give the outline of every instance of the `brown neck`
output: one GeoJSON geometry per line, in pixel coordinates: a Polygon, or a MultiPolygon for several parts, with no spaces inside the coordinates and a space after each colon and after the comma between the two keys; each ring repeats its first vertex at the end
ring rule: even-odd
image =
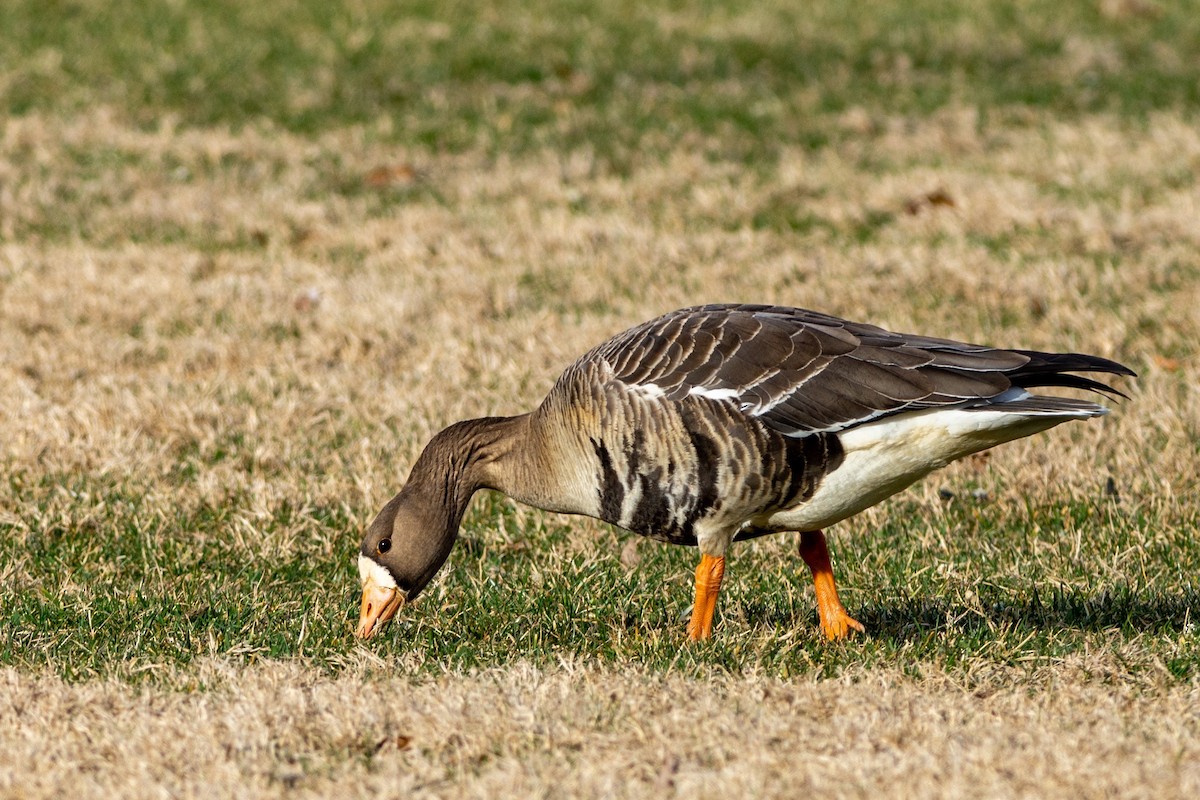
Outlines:
{"type": "Polygon", "coordinates": [[[443,498],[456,527],[472,495],[481,488],[496,489],[520,501],[537,505],[540,485],[538,476],[545,473],[542,448],[530,430],[530,414],[511,417],[488,417],[458,422],[441,431],[430,441],[414,466],[409,478],[409,486],[418,491],[443,498]]]}

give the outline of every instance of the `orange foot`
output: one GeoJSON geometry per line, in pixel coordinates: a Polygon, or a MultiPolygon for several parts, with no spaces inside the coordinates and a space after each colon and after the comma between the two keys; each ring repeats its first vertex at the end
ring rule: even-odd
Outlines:
{"type": "Polygon", "coordinates": [[[831,602],[822,602],[818,595],[818,611],[821,630],[829,641],[847,638],[851,629],[862,633],[866,630],[861,623],[849,616],[845,609],[834,594],[831,602]]]}
{"type": "Polygon", "coordinates": [[[724,557],[714,557],[703,553],[701,561],[695,572],[695,599],[688,629],[689,639],[693,641],[706,640],[711,637],[714,613],[724,571],[725,561],[724,557]]]}
{"type": "Polygon", "coordinates": [[[864,626],[849,616],[839,600],[825,538],[821,531],[801,533],[800,553],[812,573],[821,629],[828,640],[837,640],[847,638],[851,629],[861,632],[866,632],[864,626]]]}

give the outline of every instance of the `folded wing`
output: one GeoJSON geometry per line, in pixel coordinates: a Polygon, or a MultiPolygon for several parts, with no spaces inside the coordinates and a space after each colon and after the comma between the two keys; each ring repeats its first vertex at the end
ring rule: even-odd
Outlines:
{"type": "MultiPolygon", "coordinates": [[[[1000,349],[922,336],[893,333],[880,328],[802,309],[754,305],[712,305],[678,310],[631,329],[598,347],[592,355],[607,362],[619,382],[659,390],[667,399],[680,400],[690,395],[736,404],[741,411],[788,436],[801,436],[820,431],[838,431],[904,411],[942,406],[993,407],[999,403],[1019,402],[1031,413],[1037,413],[1038,400],[1059,401],[1009,391],[1015,387],[1058,386],[1121,394],[1100,382],[1067,373],[1081,371],[1133,375],[1131,370],[1107,359],[1079,354],[1056,354],[1000,349]]],[[[1055,403],[1049,402],[1044,410],[1051,414],[1055,403]]]]}

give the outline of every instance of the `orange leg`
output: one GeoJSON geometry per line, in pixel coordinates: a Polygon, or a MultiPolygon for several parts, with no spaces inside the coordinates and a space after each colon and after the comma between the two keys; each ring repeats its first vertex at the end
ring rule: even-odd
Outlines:
{"type": "Polygon", "coordinates": [[[864,626],[849,616],[839,600],[824,534],[820,531],[801,533],[800,553],[813,575],[814,585],[821,628],[828,640],[847,638],[850,628],[864,633],[864,626]]]}
{"type": "Polygon", "coordinates": [[[688,628],[688,635],[690,640],[701,640],[710,638],[717,599],[724,572],[725,560],[723,556],[715,557],[703,554],[695,573],[695,600],[688,628]]]}

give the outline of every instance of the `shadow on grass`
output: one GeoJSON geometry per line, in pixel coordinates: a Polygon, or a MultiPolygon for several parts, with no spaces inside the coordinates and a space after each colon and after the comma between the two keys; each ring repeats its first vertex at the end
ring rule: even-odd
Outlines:
{"type": "Polygon", "coordinates": [[[927,598],[912,598],[898,603],[872,604],[850,611],[873,635],[889,637],[899,641],[922,639],[933,631],[946,630],[973,632],[1013,626],[1034,630],[1069,629],[1088,631],[1117,630],[1127,633],[1182,633],[1196,624],[1192,611],[1200,606],[1200,590],[1192,586],[1177,593],[1141,592],[1130,586],[1121,586],[1096,593],[1057,587],[1048,592],[1034,591],[1032,597],[1023,601],[981,599],[980,603],[972,606],[927,598]]]}

